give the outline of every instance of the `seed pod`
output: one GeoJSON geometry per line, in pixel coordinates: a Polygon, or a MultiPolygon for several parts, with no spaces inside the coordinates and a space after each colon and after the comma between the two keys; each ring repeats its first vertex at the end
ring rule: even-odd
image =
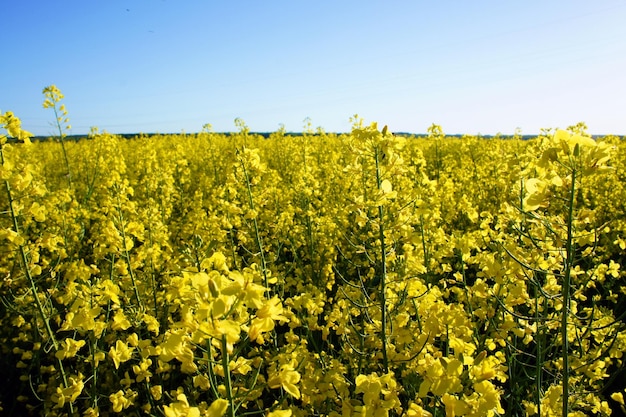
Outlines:
{"type": "Polygon", "coordinates": [[[219,291],[217,286],[214,280],[213,279],[209,279],[208,283],[209,291],[210,291],[212,296],[216,298],[219,296],[219,291]]]}

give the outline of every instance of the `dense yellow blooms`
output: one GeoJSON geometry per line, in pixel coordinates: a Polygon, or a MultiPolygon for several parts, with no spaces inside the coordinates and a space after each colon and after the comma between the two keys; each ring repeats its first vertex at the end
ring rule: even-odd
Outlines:
{"type": "MultiPolygon", "coordinates": [[[[280,130],[266,139],[251,133],[243,121],[238,120],[239,133],[141,137],[128,140],[94,129],[88,140],[21,143],[31,137],[11,112],[0,115],[2,156],[0,178],[9,192],[0,195],[0,295],[5,306],[0,315],[3,371],[12,378],[12,391],[0,395],[2,408],[44,415],[91,415],[219,416],[244,414],[277,416],[431,416],[562,415],[564,374],[569,375],[569,415],[603,415],[624,406],[623,391],[610,388],[611,371],[623,367],[626,333],[618,317],[626,292],[622,283],[626,229],[626,156],[621,138],[592,139],[580,125],[525,141],[518,138],[445,137],[441,126],[432,125],[427,138],[399,137],[355,117],[352,133],[291,136],[280,130]],[[572,289],[565,295],[566,275],[572,289]]],[[[54,85],[44,89],[44,107],[57,109],[59,125],[69,129],[62,93],[54,85]]]]}

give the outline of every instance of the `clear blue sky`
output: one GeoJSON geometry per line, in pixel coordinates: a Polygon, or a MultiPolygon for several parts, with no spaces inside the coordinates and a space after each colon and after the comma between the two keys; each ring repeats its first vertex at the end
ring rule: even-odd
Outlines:
{"type": "Polygon", "coordinates": [[[42,88],[54,83],[63,91],[74,134],[84,134],[92,125],[113,133],[200,131],[205,123],[211,123],[215,131],[235,131],[234,119],[240,116],[253,131],[276,131],[283,123],[287,131],[302,131],[305,118],[328,131],[349,131],[349,117],[356,113],[367,120],[387,124],[392,131],[424,132],[431,123],[441,124],[446,133],[512,134],[517,127],[525,134],[537,134],[540,128],[566,127],[583,120],[595,134],[626,134],[626,2],[622,0],[494,1],[334,1],[85,0],[1,0],[3,61],[0,67],[0,111],[10,110],[23,120],[23,128],[40,135],[52,134],[52,111],[42,109],[42,88]]]}

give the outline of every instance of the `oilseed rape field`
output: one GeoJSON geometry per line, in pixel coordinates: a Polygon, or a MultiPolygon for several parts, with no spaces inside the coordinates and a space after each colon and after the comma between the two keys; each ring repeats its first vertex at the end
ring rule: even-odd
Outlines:
{"type": "Polygon", "coordinates": [[[426,137],[402,137],[355,117],[349,134],[314,132],[291,136],[281,129],[266,138],[252,133],[240,119],[237,134],[213,133],[208,125],[200,134],[139,136],[129,139],[93,129],[88,138],[70,141],[65,135],[69,121],[62,94],[53,86],[46,88],[44,106],[53,111],[59,136],[32,144],[17,115],[0,112],[0,355],[2,415],[81,416],[408,416],[605,416],[625,413],[626,292],[624,287],[626,254],[626,146],[620,136],[590,137],[583,123],[561,130],[546,129],[536,139],[448,137],[434,124],[426,137]]]}

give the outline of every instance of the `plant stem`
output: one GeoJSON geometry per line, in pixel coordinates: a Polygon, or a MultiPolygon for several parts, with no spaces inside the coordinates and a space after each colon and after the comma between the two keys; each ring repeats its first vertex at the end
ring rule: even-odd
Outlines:
{"type": "MultiPolygon", "coordinates": [[[[388,373],[387,339],[386,326],[387,316],[386,293],[386,277],[387,273],[386,252],[384,225],[384,208],[381,203],[378,207],[379,236],[381,248],[381,274],[380,287],[381,309],[381,320],[382,326],[381,331],[381,335],[383,362],[383,369],[385,373],[388,373]]],[[[382,178],[381,179],[379,155],[380,149],[377,147],[375,151],[376,172],[377,186],[379,191],[381,190],[382,178]]]]}
{"type": "Polygon", "coordinates": [[[138,305],[139,311],[143,312],[144,311],[140,296],[138,290],[136,281],[132,266],[129,252],[126,246],[126,235],[125,231],[123,214],[121,208],[121,204],[119,196],[119,191],[118,189],[117,202],[118,220],[120,225],[120,229],[122,241],[122,249],[126,263],[127,263],[129,274],[133,288],[135,297],[138,305]]]}
{"type": "MultiPolygon", "coordinates": [[[[261,268],[264,279],[264,285],[267,291],[269,291],[268,279],[267,274],[267,267],[262,243],[257,220],[256,221],[256,214],[252,220],[255,234],[255,239],[259,248],[259,252],[261,263],[261,268]]],[[[243,159],[240,159],[245,178],[247,189],[249,204],[251,210],[255,210],[255,208],[249,175],[244,162],[243,159]]]]}
{"type": "Polygon", "coordinates": [[[235,417],[235,409],[234,402],[232,394],[232,384],[230,376],[229,365],[229,356],[227,348],[226,336],[222,335],[221,347],[222,359],[222,364],[224,372],[224,382],[227,398],[229,404],[227,414],[230,417],[235,417]]]}
{"type": "Polygon", "coordinates": [[[569,406],[569,353],[568,328],[568,319],[571,299],[570,295],[571,281],[571,271],[573,266],[575,246],[573,240],[573,223],[575,196],[575,188],[577,171],[575,167],[572,171],[570,192],[568,204],[567,232],[566,249],[566,258],[564,276],[564,280],[562,288],[562,305],[561,330],[563,342],[563,352],[562,356],[563,362],[563,398],[562,415],[567,417],[569,406]]]}
{"type": "Polygon", "coordinates": [[[68,183],[68,187],[71,191],[72,187],[72,179],[69,161],[65,147],[64,136],[61,125],[59,119],[57,107],[56,102],[52,108],[54,112],[56,124],[57,130],[58,128],[59,140],[61,146],[67,172],[68,183]]]}
{"type": "Polygon", "coordinates": [[[537,327],[536,343],[537,347],[537,362],[535,368],[535,398],[537,409],[537,414],[541,417],[541,394],[542,388],[543,362],[543,325],[540,320],[539,313],[539,300],[540,292],[538,288],[539,282],[536,283],[535,290],[535,324],[537,327]]]}
{"type": "MultiPolygon", "coordinates": [[[[24,268],[24,272],[28,280],[33,297],[38,311],[44,324],[47,336],[52,344],[55,354],[59,349],[59,345],[56,339],[54,332],[51,328],[49,318],[46,313],[38,294],[37,287],[29,267],[29,263],[24,244],[20,243],[18,247],[21,262],[24,268]]],[[[17,216],[15,212],[14,201],[9,181],[5,179],[4,182],[12,221],[14,230],[18,235],[20,230],[17,216]]],[[[61,359],[57,359],[64,387],[68,387],[67,376],[61,359]]],[[[5,164],[3,148],[0,144],[0,166],[5,164]]],[[[74,413],[72,402],[68,402],[70,414],[74,413]]]]}

